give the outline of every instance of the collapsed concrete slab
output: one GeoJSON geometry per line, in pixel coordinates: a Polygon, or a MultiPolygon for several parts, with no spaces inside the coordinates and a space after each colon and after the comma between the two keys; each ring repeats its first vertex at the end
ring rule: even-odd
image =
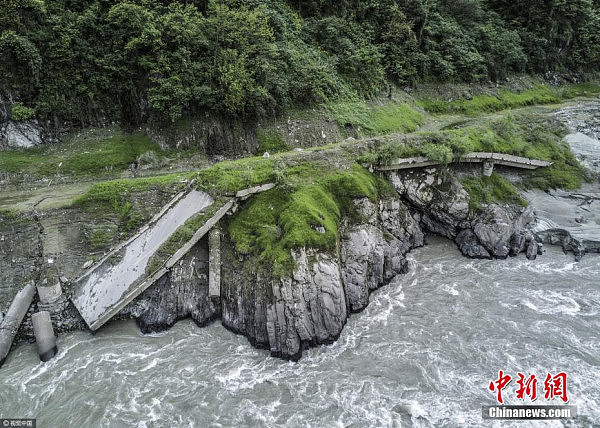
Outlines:
{"type": "Polygon", "coordinates": [[[150,285],[145,280],[147,276],[146,269],[151,258],[179,227],[192,217],[212,205],[214,199],[204,192],[193,190],[183,196],[179,196],[148,225],[139,233],[121,247],[114,251],[93,267],[82,277],[76,281],[72,301],[89,327],[95,331],[117,312],[150,285]]]}

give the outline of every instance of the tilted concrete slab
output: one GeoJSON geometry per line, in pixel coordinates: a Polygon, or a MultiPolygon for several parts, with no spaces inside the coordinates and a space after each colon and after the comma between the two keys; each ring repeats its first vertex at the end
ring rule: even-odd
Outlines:
{"type": "MultiPolygon", "coordinates": [[[[487,161],[491,161],[495,164],[509,166],[524,169],[535,169],[552,165],[552,162],[545,161],[500,153],[484,152],[473,152],[464,155],[451,163],[481,163],[487,161]]],[[[375,167],[376,170],[383,171],[418,168],[443,164],[440,162],[432,160],[425,157],[413,157],[397,159],[386,165],[379,165],[375,167]]]]}
{"type": "Polygon", "coordinates": [[[194,215],[201,212],[214,203],[208,194],[194,190],[187,194],[181,193],[172,200],[136,235],[109,254],[76,281],[76,291],[71,299],[91,330],[97,330],[140,294],[165,274],[199,242],[223,217],[237,206],[237,201],[245,199],[254,194],[266,191],[276,187],[272,182],[263,185],[239,191],[235,197],[224,201],[222,205],[195,233],[180,249],[158,268],[148,275],[146,271],[146,267],[151,258],[165,241],[182,225],[194,215]],[[113,262],[114,258],[120,258],[117,262],[113,262]]]}
{"type": "Polygon", "coordinates": [[[93,267],[82,277],[76,281],[74,295],[70,298],[92,331],[97,329],[134,298],[146,289],[150,284],[146,284],[146,268],[151,258],[179,227],[194,215],[212,205],[213,200],[207,193],[193,190],[183,196],[179,195],[161,211],[154,221],[144,227],[138,234],[104,258],[100,263],[93,267]]]}

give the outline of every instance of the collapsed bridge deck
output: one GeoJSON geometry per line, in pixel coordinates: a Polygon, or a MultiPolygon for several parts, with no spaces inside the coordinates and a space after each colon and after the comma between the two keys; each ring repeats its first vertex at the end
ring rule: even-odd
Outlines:
{"type": "Polygon", "coordinates": [[[91,330],[97,330],[114,316],[124,307],[166,273],[205,235],[234,207],[237,200],[273,188],[275,184],[269,183],[264,185],[239,191],[235,196],[226,201],[222,205],[195,233],[177,252],[153,272],[146,272],[149,262],[159,249],[185,222],[213,205],[214,201],[211,196],[206,193],[195,190],[178,194],[145,226],[133,237],[108,254],[75,282],[75,290],[71,300],[91,330]]]}

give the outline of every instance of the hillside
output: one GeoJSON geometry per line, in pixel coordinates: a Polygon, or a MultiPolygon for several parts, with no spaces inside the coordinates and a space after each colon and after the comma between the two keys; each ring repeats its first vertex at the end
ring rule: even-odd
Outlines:
{"type": "Polygon", "coordinates": [[[577,73],[598,70],[600,63],[600,2],[596,0],[559,1],[447,0],[354,1],[202,0],[165,2],[98,0],[22,0],[1,2],[0,15],[0,120],[26,121],[35,118],[48,131],[55,132],[77,126],[120,124],[128,130],[150,122],[159,127],[185,124],[188,118],[217,118],[220,123],[246,124],[279,116],[288,111],[348,99],[369,99],[420,83],[501,81],[517,73],[577,73]]]}

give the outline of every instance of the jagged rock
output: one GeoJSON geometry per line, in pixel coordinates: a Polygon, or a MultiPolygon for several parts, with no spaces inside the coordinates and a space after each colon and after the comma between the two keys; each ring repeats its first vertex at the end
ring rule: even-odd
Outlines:
{"type": "Polygon", "coordinates": [[[469,196],[456,177],[446,168],[432,168],[423,170],[412,170],[400,173],[391,173],[389,178],[394,187],[402,197],[406,199],[412,206],[422,213],[422,222],[429,231],[453,239],[460,230],[459,224],[469,217],[469,196]]]}
{"type": "Polygon", "coordinates": [[[302,249],[293,255],[296,265],[292,278],[287,278],[272,282],[273,299],[267,308],[267,327],[270,349],[273,355],[297,360],[305,347],[331,343],[338,338],[347,319],[347,306],[338,263],[334,258],[328,255],[302,249]]]}
{"type": "Polygon", "coordinates": [[[356,312],[364,309],[367,305],[370,292],[387,283],[395,276],[407,272],[407,263],[404,256],[414,245],[415,241],[422,245],[423,235],[414,222],[405,207],[400,208],[401,204],[399,200],[388,200],[380,204],[383,230],[378,219],[378,207],[366,198],[354,202],[360,215],[367,223],[362,223],[344,226],[341,234],[340,245],[340,256],[342,276],[351,311],[356,312]],[[413,231],[418,235],[414,238],[409,231],[413,231]],[[405,240],[396,239],[397,236],[405,240]]]}
{"type": "Polygon", "coordinates": [[[266,309],[269,302],[273,300],[272,280],[263,273],[256,270],[256,263],[237,253],[227,235],[222,238],[222,246],[221,259],[222,263],[221,272],[221,316],[223,326],[236,333],[246,336],[252,345],[256,347],[269,349],[269,338],[267,330],[267,314],[266,309]]]}
{"type": "Polygon", "coordinates": [[[500,258],[506,258],[509,253],[509,242],[515,231],[513,220],[505,208],[499,206],[494,204],[488,207],[483,214],[474,221],[475,224],[473,228],[474,233],[483,247],[487,249],[492,256],[500,258]]]}
{"type": "Polygon", "coordinates": [[[470,229],[464,229],[456,236],[455,241],[463,255],[473,258],[491,258],[490,254],[479,242],[477,237],[474,232],[470,229]]]}
{"type": "Polygon", "coordinates": [[[146,290],[133,302],[121,311],[119,317],[135,317],[143,333],[162,331],[172,327],[179,319],[190,317],[199,325],[205,325],[215,318],[217,311],[208,293],[208,256],[206,240],[202,240],[178,263],[172,268],[171,272],[163,276],[153,285],[146,290]]]}
{"type": "Polygon", "coordinates": [[[379,215],[382,227],[400,241],[407,244],[409,248],[416,248],[422,246],[424,242],[424,235],[419,225],[420,218],[416,219],[411,214],[405,205],[397,198],[386,198],[380,202],[379,211],[379,215]]]}
{"type": "Polygon", "coordinates": [[[528,260],[534,260],[537,258],[538,252],[538,247],[537,243],[534,238],[528,243],[526,255],[528,260]]]}
{"type": "Polygon", "coordinates": [[[293,359],[299,358],[304,348],[333,342],[339,335],[350,312],[360,310],[368,305],[369,292],[387,283],[396,275],[407,271],[408,265],[405,255],[410,249],[423,243],[423,234],[408,210],[398,199],[390,198],[376,205],[367,199],[354,200],[358,213],[352,222],[346,218],[341,227],[339,253],[330,254],[312,249],[299,249],[292,252],[295,268],[290,275],[282,278],[274,278],[272,274],[258,270],[252,260],[236,254],[230,241],[224,240],[222,283],[222,321],[224,326],[247,337],[254,346],[268,348],[274,356],[293,359]]]}
{"type": "Polygon", "coordinates": [[[43,144],[43,130],[36,121],[19,122],[9,121],[3,124],[0,128],[0,148],[4,147],[13,148],[28,148],[43,144]]]}
{"type": "Polygon", "coordinates": [[[528,240],[525,232],[521,231],[514,233],[511,238],[509,244],[509,255],[514,256],[526,250],[527,243],[531,241],[531,238],[528,240]]]}

